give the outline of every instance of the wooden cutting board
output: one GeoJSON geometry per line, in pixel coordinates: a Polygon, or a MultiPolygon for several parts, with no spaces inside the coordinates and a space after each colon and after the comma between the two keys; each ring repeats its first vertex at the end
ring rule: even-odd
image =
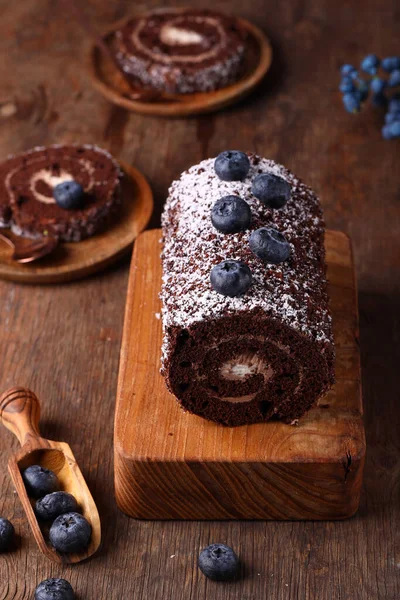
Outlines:
{"type": "Polygon", "coordinates": [[[295,426],[274,422],[234,428],[226,428],[184,412],[167,389],[159,372],[162,331],[159,316],[161,308],[159,297],[161,275],[160,252],[160,229],[142,233],[136,241],[131,267],[122,346],[115,421],[115,482],[117,503],[121,510],[133,517],[151,519],[340,519],[352,516],[358,508],[366,445],[362,414],[356,285],[350,239],[342,232],[328,231],[326,237],[329,288],[337,353],[335,387],[295,426]]]}

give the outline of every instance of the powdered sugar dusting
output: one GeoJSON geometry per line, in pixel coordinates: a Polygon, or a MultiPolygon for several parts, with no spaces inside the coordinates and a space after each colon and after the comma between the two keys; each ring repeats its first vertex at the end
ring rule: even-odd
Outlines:
{"type": "MultiPolygon", "coordinates": [[[[282,322],[320,344],[322,351],[327,343],[332,343],[331,321],[326,290],[323,240],[324,226],[319,200],[312,191],[281,165],[255,155],[249,155],[251,167],[246,180],[238,182],[223,182],[214,172],[214,159],[205,160],[183,173],[180,179],[171,185],[162,220],[164,235],[162,300],[163,304],[162,317],[165,332],[175,327],[189,328],[195,322],[214,319],[243,311],[249,312],[260,311],[282,322]],[[234,259],[246,262],[252,271],[253,284],[245,295],[234,298],[224,297],[212,289],[210,283],[210,270],[223,259],[234,259]],[[251,206],[252,218],[250,229],[236,234],[222,234],[213,227],[210,216],[211,208],[218,199],[229,194],[241,196],[251,206]],[[266,264],[251,253],[248,243],[250,233],[259,227],[272,225],[285,235],[291,246],[291,256],[289,260],[278,265],[266,264]],[[252,179],[260,172],[278,174],[292,185],[291,197],[284,209],[272,210],[266,207],[251,194],[252,179]]],[[[164,358],[168,352],[166,335],[163,350],[164,358]]]]}

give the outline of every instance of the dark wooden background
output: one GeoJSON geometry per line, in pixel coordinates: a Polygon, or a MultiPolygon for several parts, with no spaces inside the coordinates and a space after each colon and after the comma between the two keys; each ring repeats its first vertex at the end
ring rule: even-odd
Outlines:
{"type": "MultiPolygon", "coordinates": [[[[368,452],[361,505],[358,515],[350,521],[331,523],[222,523],[136,522],[119,513],[114,503],[112,446],[114,405],[129,260],[100,275],[72,284],[39,288],[0,282],[0,390],[16,384],[30,386],[43,403],[43,435],[70,443],[93,492],[102,516],[104,547],[94,559],[73,568],[57,568],[38,553],[7,472],[7,459],[17,448],[17,442],[5,429],[0,436],[0,514],[12,519],[21,538],[16,552],[0,556],[0,600],[30,599],[37,583],[50,576],[63,576],[72,582],[80,600],[134,599],[215,600],[398,600],[400,596],[400,466],[399,455],[400,405],[398,376],[400,361],[400,192],[399,175],[400,141],[383,141],[380,132],[384,114],[369,108],[359,116],[345,114],[337,89],[339,64],[359,60],[367,52],[385,55],[399,53],[400,4],[395,0],[304,0],[277,2],[270,0],[216,1],[208,5],[234,10],[262,26],[272,39],[275,51],[274,65],[263,86],[245,103],[217,115],[173,121],[134,115],[109,104],[93,90],[87,80],[84,61],[87,40],[60,0],[0,0],[0,156],[53,142],[93,142],[108,148],[114,155],[140,168],[152,182],[157,208],[151,225],[156,227],[169,182],[190,165],[228,148],[253,150],[286,164],[321,194],[328,226],[348,232],[353,238],[358,274],[363,378],[368,452]],[[223,585],[207,581],[195,568],[199,549],[216,540],[235,546],[246,566],[244,578],[239,583],[223,585]]],[[[81,5],[99,28],[153,2],[136,4],[129,0],[88,0],[81,5]]]]}

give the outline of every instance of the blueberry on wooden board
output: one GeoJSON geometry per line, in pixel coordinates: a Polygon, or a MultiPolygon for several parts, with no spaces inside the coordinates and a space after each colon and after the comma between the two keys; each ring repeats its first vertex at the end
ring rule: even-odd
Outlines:
{"type": "Polygon", "coordinates": [[[50,528],[49,537],[51,543],[56,550],[62,553],[82,552],[88,545],[91,537],[91,525],[83,516],[75,512],[70,512],[57,517],[50,528]]]}
{"type": "Polygon", "coordinates": [[[78,507],[77,501],[73,495],[63,491],[58,491],[47,495],[37,501],[35,507],[35,512],[39,519],[44,520],[53,520],[63,514],[70,512],[76,512],[78,507]]]}
{"type": "Polygon", "coordinates": [[[271,227],[262,227],[252,232],[249,239],[249,245],[253,253],[259,258],[269,263],[276,264],[282,263],[288,259],[290,255],[290,245],[283,234],[271,227]]]}
{"type": "Polygon", "coordinates": [[[237,196],[230,195],[221,198],[213,205],[211,212],[211,220],[215,228],[222,233],[234,233],[245,230],[249,227],[251,220],[251,209],[245,200],[237,196]]]}
{"type": "Polygon", "coordinates": [[[234,260],[225,260],[211,269],[210,277],[211,285],[215,291],[225,296],[233,297],[242,295],[249,289],[252,283],[252,275],[248,266],[242,262],[234,260]]]}
{"type": "Polygon", "coordinates": [[[14,538],[15,532],[14,527],[11,522],[7,519],[0,517],[0,552],[7,551],[10,547],[14,538]]]}
{"type": "Polygon", "coordinates": [[[28,492],[28,494],[37,499],[42,497],[48,494],[59,490],[59,484],[58,479],[54,472],[39,465],[33,465],[22,471],[22,477],[28,492]]]}
{"type": "Polygon", "coordinates": [[[198,565],[203,574],[210,579],[217,581],[227,581],[235,579],[237,577],[239,570],[239,561],[238,557],[232,548],[220,543],[215,543],[205,548],[200,554],[198,560],[198,565]]]}
{"type": "Polygon", "coordinates": [[[38,585],[35,591],[34,600],[74,600],[74,592],[72,587],[70,583],[64,579],[56,578],[49,578],[38,585]]]}
{"type": "Polygon", "coordinates": [[[252,184],[252,194],[264,204],[271,208],[276,209],[282,208],[286,204],[290,197],[291,191],[291,185],[283,178],[272,173],[262,173],[255,177],[252,184]]]}
{"type": "Polygon", "coordinates": [[[250,168],[250,161],[246,154],[240,151],[225,151],[219,154],[215,160],[214,167],[216,173],[221,180],[226,181],[237,181],[245,179],[246,176],[250,168]]]}
{"type": "Polygon", "coordinates": [[[78,209],[82,207],[83,203],[84,195],[84,191],[82,186],[77,182],[73,180],[69,180],[61,183],[54,187],[53,191],[53,195],[56,202],[60,207],[69,210],[78,209]]]}

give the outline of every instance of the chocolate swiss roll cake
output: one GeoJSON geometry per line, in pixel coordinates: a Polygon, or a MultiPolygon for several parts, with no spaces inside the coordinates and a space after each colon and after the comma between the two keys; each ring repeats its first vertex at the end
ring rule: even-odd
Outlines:
{"type": "Polygon", "coordinates": [[[237,80],[240,75],[246,46],[246,35],[238,20],[210,10],[180,9],[167,9],[151,12],[146,15],[132,19],[114,34],[111,44],[117,62],[128,77],[132,77],[134,83],[140,82],[143,86],[170,93],[180,94],[211,91],[227,86],[237,80]]]}
{"type": "Polygon", "coordinates": [[[163,324],[162,371],[168,387],[184,409],[212,421],[231,426],[260,422],[275,418],[294,424],[334,383],[334,347],[325,276],[324,224],[320,203],[314,192],[281,165],[255,155],[231,151],[192,167],[171,185],[163,216],[163,253],[162,314],[163,324]]]}
{"type": "Polygon", "coordinates": [[[97,147],[86,145],[38,147],[20,155],[10,158],[0,165],[0,205],[7,205],[7,222],[15,232],[25,236],[52,235],[63,241],[78,241],[94,234],[105,227],[121,199],[120,179],[121,175],[119,167],[109,153],[97,147]]]}

